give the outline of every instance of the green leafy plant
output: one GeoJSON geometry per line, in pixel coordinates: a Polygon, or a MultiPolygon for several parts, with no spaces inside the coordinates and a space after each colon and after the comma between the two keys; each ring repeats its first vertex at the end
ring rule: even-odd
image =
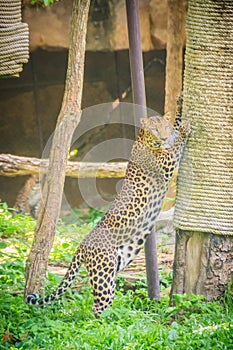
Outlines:
{"type": "Polygon", "coordinates": [[[76,216],[78,216],[79,223],[83,224],[86,223],[91,223],[93,227],[94,226],[96,225],[98,221],[102,218],[105,212],[104,210],[100,210],[93,208],[89,208],[87,212],[85,209],[85,211],[74,209],[76,216]]]}
{"type": "Polygon", "coordinates": [[[5,237],[10,236],[15,234],[19,234],[22,236],[26,234],[27,232],[31,232],[34,231],[36,221],[28,215],[24,214],[15,214],[13,208],[9,208],[6,203],[0,203],[0,236],[4,236],[5,237]]]}
{"type": "Polygon", "coordinates": [[[31,5],[39,5],[48,6],[54,3],[55,0],[32,0],[30,1],[31,5]]]}
{"type": "MultiPolygon", "coordinates": [[[[232,323],[233,313],[232,292],[231,285],[221,301],[208,302],[203,297],[190,294],[174,295],[174,306],[169,306],[169,295],[167,290],[171,285],[172,276],[171,272],[160,269],[161,288],[166,288],[159,302],[148,299],[146,282],[139,280],[129,286],[128,281],[123,278],[119,278],[113,307],[105,311],[100,319],[95,319],[92,310],[93,299],[90,286],[85,281],[78,289],[75,285],[59,301],[42,308],[37,308],[26,304],[23,300],[25,261],[33,238],[34,220],[27,216],[21,215],[14,216],[12,210],[5,205],[0,204],[0,227],[2,238],[0,249],[0,349],[21,350],[46,350],[51,349],[68,350],[87,349],[116,350],[120,349],[129,350],[153,349],[164,350],[177,349],[181,350],[216,349],[229,350],[233,348],[233,328],[232,323]]],[[[51,258],[52,263],[62,262],[67,264],[82,237],[91,229],[98,217],[96,212],[89,215],[85,212],[86,220],[80,225],[73,223],[68,225],[60,220],[57,229],[57,233],[51,258]]],[[[46,288],[47,293],[56,288],[62,277],[57,274],[49,273],[46,288]]]]}

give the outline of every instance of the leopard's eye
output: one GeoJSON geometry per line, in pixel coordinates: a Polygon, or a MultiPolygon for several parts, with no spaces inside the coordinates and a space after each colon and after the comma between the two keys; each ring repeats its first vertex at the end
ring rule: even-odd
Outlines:
{"type": "Polygon", "coordinates": [[[153,144],[154,147],[159,147],[161,144],[162,143],[158,141],[154,141],[153,144]]]}

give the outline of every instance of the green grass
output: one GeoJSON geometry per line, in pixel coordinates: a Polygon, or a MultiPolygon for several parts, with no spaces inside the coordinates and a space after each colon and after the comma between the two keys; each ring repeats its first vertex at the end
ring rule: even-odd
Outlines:
{"type": "MultiPolygon", "coordinates": [[[[145,283],[138,281],[133,289],[125,291],[124,284],[124,279],[120,278],[118,282],[116,297],[112,308],[104,312],[100,319],[95,319],[92,312],[92,295],[89,285],[84,281],[82,291],[74,293],[70,290],[61,300],[42,309],[24,304],[23,297],[25,262],[32,240],[35,223],[30,217],[21,215],[12,216],[12,211],[5,205],[0,205],[0,229],[2,240],[0,246],[0,260],[2,264],[0,270],[0,349],[28,349],[32,350],[47,349],[91,349],[111,350],[150,349],[174,349],[178,350],[205,349],[233,349],[233,311],[231,290],[227,292],[222,301],[208,302],[201,296],[189,295],[175,295],[175,306],[169,306],[169,296],[166,292],[159,303],[148,299],[145,283]]],[[[70,261],[73,253],[79,241],[93,226],[93,218],[87,217],[80,225],[59,223],[56,238],[51,256],[51,261],[58,263],[70,261]]],[[[49,274],[47,290],[53,289],[60,282],[60,276],[49,274]]],[[[161,277],[165,286],[171,283],[171,275],[163,273],[161,277]]]]}

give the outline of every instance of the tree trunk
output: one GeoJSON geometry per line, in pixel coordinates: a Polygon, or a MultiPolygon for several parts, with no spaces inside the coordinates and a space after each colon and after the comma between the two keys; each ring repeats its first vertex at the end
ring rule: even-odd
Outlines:
{"type": "Polygon", "coordinates": [[[187,24],[187,38],[184,87],[183,117],[190,120],[192,131],[179,168],[177,196],[175,210],[175,226],[177,226],[173,284],[171,294],[191,292],[204,295],[209,299],[220,297],[232,279],[233,271],[233,167],[232,159],[233,149],[232,137],[233,129],[232,119],[233,101],[233,39],[233,4],[232,0],[215,1],[211,0],[189,0],[187,24]]]}
{"type": "Polygon", "coordinates": [[[26,264],[26,274],[25,295],[43,290],[45,279],[49,254],[53,243],[56,225],[59,215],[65,176],[65,172],[67,160],[73,133],[80,119],[81,109],[81,102],[83,82],[87,23],[90,0],[74,0],[71,24],[71,34],[67,74],[65,90],[62,106],[58,118],[53,140],[50,156],[49,167],[42,193],[42,203],[40,207],[33,245],[26,264]]]}
{"type": "Polygon", "coordinates": [[[166,72],[165,95],[165,107],[164,109],[165,113],[169,112],[171,116],[171,122],[174,123],[176,110],[176,101],[182,90],[182,86],[183,58],[183,49],[185,38],[185,26],[186,10],[187,0],[168,0],[168,5],[167,36],[166,61],[166,72]]]}
{"type": "Polygon", "coordinates": [[[226,236],[214,235],[210,233],[198,232],[179,230],[176,236],[176,251],[174,267],[174,276],[171,294],[175,294],[192,293],[205,295],[209,299],[215,299],[223,294],[232,276],[233,248],[233,241],[232,236],[226,236]]]}

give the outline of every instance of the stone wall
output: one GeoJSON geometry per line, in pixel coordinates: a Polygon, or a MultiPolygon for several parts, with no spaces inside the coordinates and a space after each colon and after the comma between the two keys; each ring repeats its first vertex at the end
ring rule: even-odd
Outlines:
{"type": "MultiPolygon", "coordinates": [[[[30,47],[32,51],[38,48],[54,49],[61,48],[68,48],[69,44],[69,25],[73,0],[66,0],[55,2],[52,6],[44,8],[42,7],[29,6],[30,0],[24,0],[24,8],[23,13],[24,21],[28,23],[30,32],[30,47]]],[[[87,39],[87,50],[96,51],[112,51],[126,49],[128,48],[127,21],[126,17],[125,0],[115,0],[109,1],[103,0],[93,2],[90,10],[87,39]]],[[[155,0],[139,0],[140,19],[142,47],[143,51],[149,51],[155,49],[163,49],[166,47],[167,33],[167,1],[155,0]]]]}

